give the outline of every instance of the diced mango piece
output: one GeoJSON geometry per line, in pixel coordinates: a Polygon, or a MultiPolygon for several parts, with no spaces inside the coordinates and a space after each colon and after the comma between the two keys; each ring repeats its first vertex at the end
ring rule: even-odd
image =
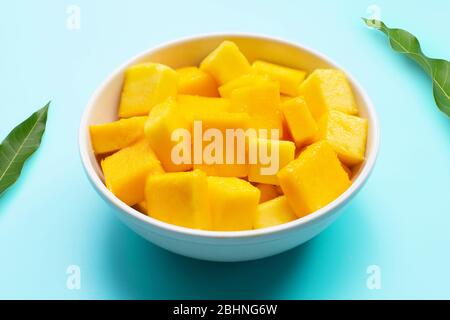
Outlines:
{"type": "Polygon", "coordinates": [[[230,98],[232,91],[236,89],[254,85],[262,83],[266,83],[270,81],[267,75],[263,75],[255,73],[248,73],[250,74],[245,74],[239,77],[234,79],[219,87],[218,91],[219,90],[221,97],[230,98]]]}
{"type": "Polygon", "coordinates": [[[210,205],[212,217],[212,230],[221,231],[231,231],[248,230],[252,229],[253,223],[256,213],[260,196],[260,191],[248,182],[238,178],[230,177],[211,177],[207,177],[208,183],[208,188],[210,205]]]}
{"type": "Polygon", "coordinates": [[[278,174],[280,185],[284,193],[287,197],[289,203],[298,217],[302,217],[323,207],[334,200],[340,195],[349,187],[351,183],[336,154],[330,145],[325,141],[319,141],[309,146],[302,152],[298,158],[292,161],[282,169],[278,174]]]}
{"type": "Polygon", "coordinates": [[[281,104],[281,110],[285,120],[291,136],[295,143],[297,147],[301,147],[307,144],[312,143],[317,133],[318,128],[316,122],[311,114],[311,113],[303,98],[299,97],[296,97],[281,104]]]}
{"type": "Polygon", "coordinates": [[[347,80],[346,76],[342,71],[334,69],[317,69],[301,84],[298,91],[299,95],[304,96],[306,102],[312,114],[316,121],[329,110],[335,110],[350,114],[357,114],[358,110],[351,87],[347,80]]]}
{"type": "Polygon", "coordinates": [[[260,196],[260,203],[266,202],[279,196],[278,192],[275,186],[274,185],[259,183],[255,185],[260,191],[261,195],[260,196]]]}
{"type": "Polygon", "coordinates": [[[119,109],[119,117],[124,118],[147,115],[154,106],[164,101],[167,97],[177,95],[178,73],[169,67],[161,64],[153,63],[144,63],[129,67],[126,71],[119,109]]]}
{"type": "Polygon", "coordinates": [[[209,208],[208,191],[208,186],[205,174],[200,169],[188,172],[182,172],[168,173],[156,176],[150,176],[147,181],[146,188],[146,198],[148,215],[159,220],[176,225],[190,228],[201,229],[211,229],[211,217],[209,208]]]}
{"type": "Polygon", "coordinates": [[[178,92],[179,94],[196,95],[210,97],[218,97],[219,95],[216,82],[212,76],[196,67],[185,67],[175,70],[179,73],[178,92]]]}
{"type": "Polygon", "coordinates": [[[90,133],[92,146],[96,154],[108,153],[119,150],[130,145],[131,144],[144,137],[144,125],[148,117],[143,117],[134,117],[127,119],[122,119],[109,123],[90,126],[90,133]]]}
{"type": "MultiPolygon", "coordinates": [[[[279,137],[283,136],[282,120],[280,114],[279,107],[280,101],[279,88],[277,84],[273,83],[263,83],[233,90],[231,98],[231,112],[247,112],[251,118],[251,127],[257,129],[278,130],[279,137]]],[[[270,131],[266,137],[272,137],[270,131]]]]}
{"type": "Polygon", "coordinates": [[[278,81],[280,85],[280,92],[287,95],[296,97],[299,85],[304,81],[306,74],[304,71],[283,66],[259,60],[252,63],[252,67],[257,73],[268,75],[270,79],[274,81],[278,81]]]}
{"type": "Polygon", "coordinates": [[[178,95],[177,99],[179,106],[185,117],[189,122],[196,120],[201,120],[211,114],[215,114],[220,113],[229,112],[231,103],[229,99],[213,97],[206,97],[190,95],[178,95]]]}
{"type": "Polygon", "coordinates": [[[145,191],[145,183],[147,176],[155,174],[162,174],[164,171],[149,144],[146,140],[142,140],[105,158],[101,163],[102,168],[107,188],[121,200],[131,206],[136,204],[145,199],[144,189],[145,191]]]}
{"type": "MultiPolygon", "coordinates": [[[[211,137],[211,142],[204,142],[202,147],[203,153],[203,163],[199,163],[194,159],[194,168],[200,169],[208,174],[208,176],[235,177],[246,177],[248,174],[248,166],[246,162],[246,138],[245,136],[239,141],[235,134],[230,141],[227,135],[227,129],[242,129],[244,132],[248,127],[250,123],[250,116],[246,113],[212,113],[203,117],[202,122],[202,129],[205,131],[209,129],[218,129],[222,137],[216,137],[211,137]],[[206,158],[210,156],[211,161],[205,162],[206,158]],[[210,145],[214,152],[208,152],[210,145]],[[234,142],[231,146],[227,141],[234,142]],[[217,155],[218,161],[213,162],[217,155]],[[214,142],[218,148],[213,148],[214,142]],[[219,142],[214,139],[219,138],[219,142]],[[229,159],[227,164],[227,156],[229,159]]],[[[193,150],[197,150],[196,145],[193,150]]]]}
{"type": "Polygon", "coordinates": [[[358,164],[364,160],[368,126],[368,120],[355,116],[350,115],[337,111],[331,111],[319,120],[319,132],[318,137],[327,141],[333,148],[341,161],[349,166],[352,166],[358,164]]]}
{"type": "Polygon", "coordinates": [[[249,72],[251,68],[249,63],[236,44],[230,41],[224,41],[200,63],[200,69],[212,75],[220,86],[238,77],[249,72]]]}
{"type": "Polygon", "coordinates": [[[258,229],[270,227],[286,223],[297,219],[296,215],[290,206],[287,200],[286,196],[280,196],[263,203],[259,204],[254,224],[254,229],[258,229]]]}
{"type": "Polygon", "coordinates": [[[294,159],[295,153],[295,145],[292,141],[275,140],[258,138],[256,139],[249,139],[248,154],[249,152],[249,172],[248,177],[249,181],[275,185],[279,185],[277,174],[280,170],[294,159]],[[255,160],[250,159],[252,154],[258,155],[255,160]]]}
{"type": "Polygon", "coordinates": [[[172,141],[172,135],[175,130],[182,129],[190,131],[190,126],[189,124],[183,115],[176,101],[172,98],[168,98],[168,99],[154,107],[150,113],[147,121],[145,125],[145,134],[148,139],[151,146],[165,170],[169,172],[180,171],[185,171],[192,168],[192,163],[175,163],[172,157],[172,151],[177,144],[182,143],[181,141],[172,141]]]}

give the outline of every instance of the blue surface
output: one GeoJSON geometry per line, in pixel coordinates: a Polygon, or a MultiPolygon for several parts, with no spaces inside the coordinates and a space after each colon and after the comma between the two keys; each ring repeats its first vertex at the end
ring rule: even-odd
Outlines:
{"type": "MultiPolygon", "coordinates": [[[[66,28],[67,8],[73,1],[22,1],[4,2],[0,14],[0,37],[2,44],[0,55],[1,118],[0,137],[4,137],[15,125],[49,100],[53,101],[42,146],[25,167],[23,176],[0,200],[0,298],[114,298],[275,298],[301,299],[324,298],[450,298],[450,197],[450,120],[438,111],[432,98],[430,83],[425,74],[411,62],[390,50],[383,35],[365,27],[360,19],[372,1],[229,1],[125,1],[120,5],[107,1],[74,1],[81,9],[81,30],[73,31],[66,28]],[[339,220],[323,233],[305,245],[281,255],[255,262],[228,264],[202,262],[174,255],[147,243],[116,219],[109,208],[93,190],[83,172],[77,149],[77,130],[84,106],[96,86],[115,68],[133,55],[162,42],[194,34],[221,31],[252,32],[284,38],[322,51],[355,75],[370,94],[379,112],[382,129],[382,143],[377,166],[367,185],[347,208],[339,220]],[[81,270],[81,290],[69,290],[66,285],[68,265],[78,265],[81,270]],[[369,290],[366,286],[368,265],[378,265],[381,271],[381,290],[369,290]]],[[[416,2],[379,0],[377,4],[386,23],[407,29],[419,37],[426,53],[432,56],[450,58],[450,49],[445,39],[450,28],[450,1],[416,2]]]]}

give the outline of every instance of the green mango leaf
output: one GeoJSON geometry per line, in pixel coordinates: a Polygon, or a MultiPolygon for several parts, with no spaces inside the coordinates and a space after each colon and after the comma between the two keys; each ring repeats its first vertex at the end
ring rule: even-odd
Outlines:
{"type": "Polygon", "coordinates": [[[389,39],[391,47],[396,51],[407,56],[421,66],[422,69],[429,75],[432,80],[433,88],[433,94],[437,105],[441,111],[450,117],[450,62],[442,59],[436,59],[430,58],[423,54],[420,44],[417,38],[407,31],[400,29],[392,29],[388,27],[381,21],[373,19],[366,19],[362,18],[368,26],[374,28],[383,32],[389,39]]]}
{"type": "Polygon", "coordinates": [[[42,108],[34,113],[27,119],[13,129],[0,145],[0,195],[19,178],[25,161],[37,150],[40,145],[43,134],[45,129],[48,111],[50,101],[42,108]]]}

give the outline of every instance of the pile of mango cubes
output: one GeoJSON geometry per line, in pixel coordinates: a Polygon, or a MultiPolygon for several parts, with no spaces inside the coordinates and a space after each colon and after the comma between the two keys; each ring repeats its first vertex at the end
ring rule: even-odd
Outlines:
{"type": "Polygon", "coordinates": [[[234,42],[224,41],[197,66],[189,66],[175,70],[168,66],[156,63],[143,63],[129,67],[125,73],[117,121],[90,126],[92,147],[100,162],[106,187],[120,200],[147,215],[168,223],[189,228],[219,231],[234,231],[264,228],[289,222],[314,212],[333,201],[351,185],[352,169],[364,161],[368,124],[367,119],[358,117],[358,108],[351,88],[343,71],[332,69],[318,69],[307,75],[304,71],[266,61],[258,60],[250,63],[234,42]],[[279,170],[273,174],[261,174],[262,163],[174,163],[171,152],[178,142],[172,140],[172,133],[179,128],[192,132],[193,123],[199,119],[205,128],[215,128],[223,132],[227,129],[278,129],[280,134],[278,139],[256,137],[247,143],[271,145],[279,150],[279,170]]]}

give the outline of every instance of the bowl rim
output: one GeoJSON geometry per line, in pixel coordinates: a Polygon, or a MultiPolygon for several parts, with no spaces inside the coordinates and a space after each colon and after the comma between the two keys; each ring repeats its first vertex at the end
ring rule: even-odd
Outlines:
{"type": "Polygon", "coordinates": [[[83,167],[91,183],[100,194],[123,213],[128,215],[142,223],[170,232],[180,235],[204,238],[235,238],[233,239],[261,237],[295,229],[307,224],[318,221],[345,205],[359,190],[367,180],[373,170],[378,155],[380,143],[380,130],[379,119],[372,101],[365,90],[353,75],[325,55],[307,46],[272,36],[242,32],[216,32],[199,34],[168,41],[152,47],[133,56],[107,76],[96,89],[91,96],[82,114],[78,135],[79,151],[83,167]],[[92,152],[89,141],[89,117],[95,101],[111,80],[123,72],[127,66],[144,57],[167,47],[190,42],[196,40],[210,38],[240,38],[251,38],[278,43],[294,47],[317,57],[336,68],[344,71],[352,86],[359,94],[366,105],[367,113],[370,120],[373,132],[371,150],[364,164],[358,177],[354,180],[349,188],[337,198],[319,210],[290,222],[266,228],[240,231],[214,231],[194,229],[170,224],[143,214],[120,200],[110,191],[106,187],[102,180],[97,174],[90,161],[90,152],[92,152]]]}

